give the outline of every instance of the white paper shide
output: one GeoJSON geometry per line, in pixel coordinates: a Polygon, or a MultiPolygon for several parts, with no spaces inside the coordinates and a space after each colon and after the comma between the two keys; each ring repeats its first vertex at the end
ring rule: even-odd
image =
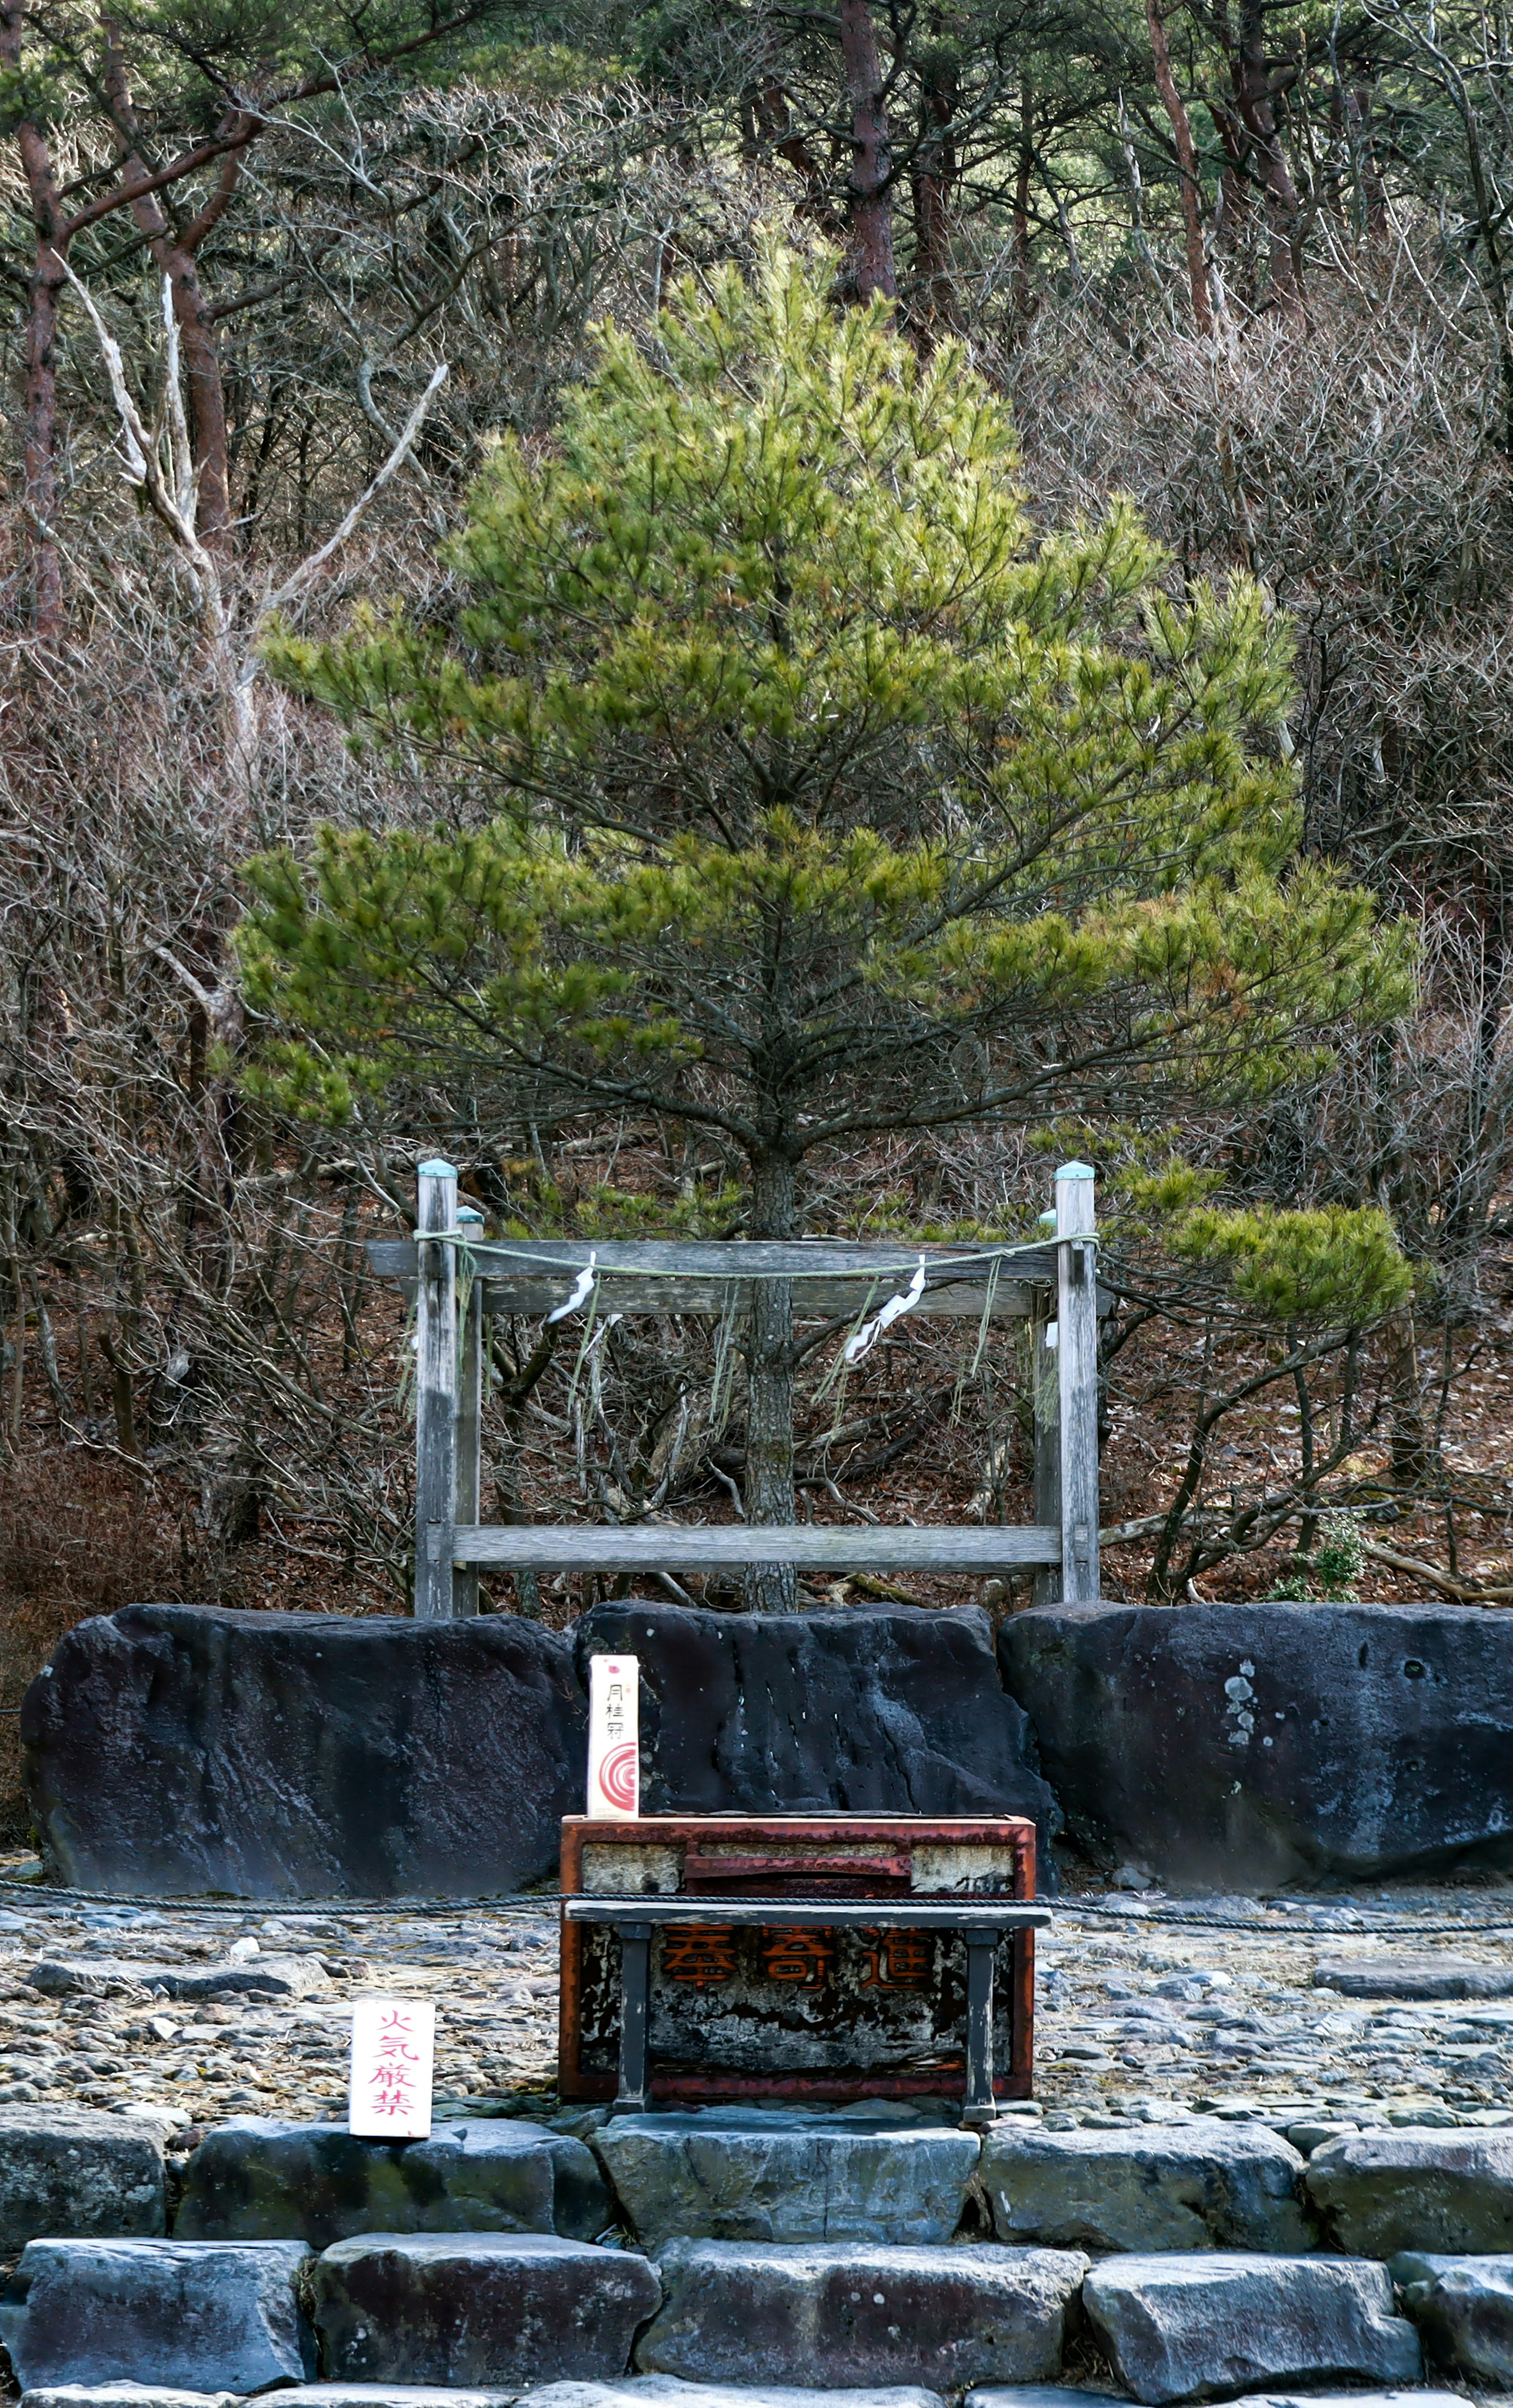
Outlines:
{"type": "Polygon", "coordinates": [[[349,2130],[353,2136],[394,2140],[429,2138],[431,2132],[435,2008],[432,2002],[386,1998],[359,1999],[353,2009],[350,2086],[349,2130]]]}
{"type": "Polygon", "coordinates": [[[598,1819],[632,1819],[639,1813],[638,1661],[635,1656],[592,1656],[590,1660],[590,1713],[587,1816],[598,1819]]]}

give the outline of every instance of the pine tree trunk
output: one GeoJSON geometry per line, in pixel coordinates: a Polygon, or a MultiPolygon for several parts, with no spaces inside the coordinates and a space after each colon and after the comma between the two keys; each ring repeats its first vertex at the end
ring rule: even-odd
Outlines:
{"type": "MultiPolygon", "coordinates": [[[[747,1469],[744,1499],[747,1520],[753,1525],[792,1525],[796,1517],[793,1465],[792,1283],[785,1279],[754,1282],[754,1299],[749,1337],[747,1469]]],[[[755,1165],[751,1236],[786,1241],[793,1233],[795,1181],[792,1163],[784,1158],[767,1158],[755,1165]]],[[[746,1575],[747,1610],[789,1613],[797,1611],[797,1575],[792,1565],[749,1566],[746,1575]]]]}
{"type": "Polygon", "coordinates": [[[922,351],[929,350],[937,328],[959,334],[963,326],[952,280],[949,222],[951,200],[958,165],[952,129],[959,95],[955,66],[941,57],[928,63],[923,72],[921,103],[921,130],[912,176],[915,225],[915,287],[909,309],[916,339],[922,351]]]}
{"type": "Polygon", "coordinates": [[[841,0],[839,14],[840,42],[848,90],[852,108],[852,166],[849,188],[852,268],[857,297],[864,304],[878,294],[892,300],[897,291],[892,228],[891,143],[884,101],[884,84],[869,0],[841,0]]]}
{"type": "Polygon", "coordinates": [[[1196,150],[1188,116],[1175,79],[1163,16],[1157,0],[1147,0],[1147,21],[1157,88],[1170,122],[1179,168],[1186,254],[1194,319],[1200,333],[1206,337],[1213,332],[1201,219],[1201,185],[1196,150]]]}
{"type": "Polygon", "coordinates": [[[1299,264],[1296,252],[1301,214],[1298,195],[1281,146],[1265,55],[1265,17],[1263,0],[1241,0],[1238,51],[1233,65],[1239,113],[1252,139],[1264,194],[1269,224],[1273,292],[1286,304],[1296,302],[1299,287],[1299,264]]]}

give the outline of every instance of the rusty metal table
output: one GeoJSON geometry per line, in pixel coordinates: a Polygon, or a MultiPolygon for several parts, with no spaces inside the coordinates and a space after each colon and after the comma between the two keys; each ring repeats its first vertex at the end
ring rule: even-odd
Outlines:
{"type": "MultiPolygon", "coordinates": [[[[916,1897],[860,1900],[720,1898],[717,1910],[721,1924],[830,1928],[859,1926],[945,1930],[964,1936],[968,1971],[963,2126],[990,2123],[997,2114],[993,2086],[992,2004],[994,1953],[1005,1931],[1048,1927],[1052,1918],[1048,1908],[1003,1900],[959,1903],[921,1899],[916,1897]]],[[[649,1953],[653,1928],[708,1923],[711,1908],[709,1899],[648,1896],[619,1898],[578,1894],[563,1899],[564,1922],[609,1926],[618,1931],[621,1944],[620,2078],[611,2113],[642,2113],[648,2105],[649,1953]]]]}

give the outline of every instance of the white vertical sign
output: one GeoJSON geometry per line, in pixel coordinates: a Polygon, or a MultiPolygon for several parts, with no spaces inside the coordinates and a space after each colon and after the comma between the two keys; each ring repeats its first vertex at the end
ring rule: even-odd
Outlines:
{"type": "Polygon", "coordinates": [[[354,2136],[393,2140],[428,2139],[432,2128],[432,2098],[435,2008],[433,2002],[366,1997],[356,2001],[353,2010],[350,2086],[349,2130],[354,2136]]]}
{"type": "Polygon", "coordinates": [[[633,1656],[592,1656],[590,1660],[590,1707],[587,1816],[598,1819],[635,1818],[639,1810],[638,1701],[638,1660],[633,1656]]]}

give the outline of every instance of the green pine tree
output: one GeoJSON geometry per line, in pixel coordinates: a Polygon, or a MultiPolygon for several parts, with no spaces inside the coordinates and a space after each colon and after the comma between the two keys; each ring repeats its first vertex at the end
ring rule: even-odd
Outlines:
{"type": "MultiPolygon", "coordinates": [[[[1282,729],[1290,699],[1288,634],[1249,584],[1175,597],[1170,567],[1126,505],[1048,538],[1027,518],[1008,412],[952,343],[921,364],[881,308],[836,312],[829,255],[804,258],[770,239],[749,278],[731,268],[680,289],[645,340],[607,326],[595,374],[569,394],[550,452],[504,442],[480,479],[448,557],[467,595],[454,627],[371,612],[334,644],[279,632],[266,649],[279,677],[339,712],[360,742],[390,743],[499,796],[499,817],[467,833],[325,833],[308,862],[282,853],[255,861],[241,950],[250,999],[283,1031],[261,1075],[297,1109],[338,1120],[446,1094],[472,1119],[641,1114],[721,1132],[749,1165],[750,1235],[794,1233],[807,1164],[876,1133],[1077,1113],[1133,1120],[1271,1092],[1314,1068],[1334,1026],[1402,1010],[1412,982],[1406,941],[1326,867],[1304,861],[1282,729]]],[[[793,1519],[791,1296],[766,1282],[751,1330],[747,1512],[761,1523],[793,1519]]],[[[760,1601],[791,1602],[792,1580],[773,1572],[753,1584],[760,1601]]]]}

